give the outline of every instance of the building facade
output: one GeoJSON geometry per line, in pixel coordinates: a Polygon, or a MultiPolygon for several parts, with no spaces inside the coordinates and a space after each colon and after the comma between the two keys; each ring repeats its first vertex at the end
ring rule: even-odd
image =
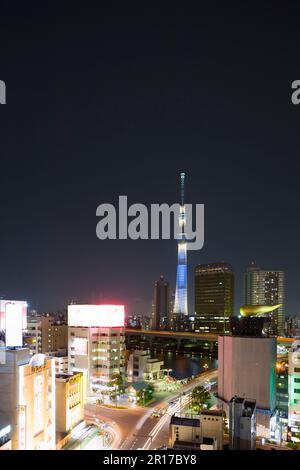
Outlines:
{"type": "Polygon", "coordinates": [[[195,269],[195,324],[194,329],[202,333],[208,332],[215,333],[229,333],[229,319],[234,310],[234,275],[230,265],[226,263],[210,263],[212,264],[198,265],[195,269]]]}
{"type": "Polygon", "coordinates": [[[27,323],[27,327],[24,338],[24,343],[30,350],[32,354],[42,353],[46,354],[61,349],[67,350],[68,334],[68,328],[67,324],[55,321],[53,317],[49,315],[45,316],[39,316],[29,317],[27,323]]]}
{"type": "Polygon", "coordinates": [[[293,344],[288,354],[289,358],[289,394],[288,417],[289,435],[291,436],[291,440],[296,442],[300,442],[299,436],[300,432],[300,340],[296,340],[293,344]]]}
{"type": "Polygon", "coordinates": [[[55,450],[55,370],[54,359],[48,358],[42,354],[31,356],[28,348],[21,348],[23,349],[5,350],[5,363],[0,364],[0,414],[10,417],[11,425],[11,444],[13,450],[40,450],[44,449],[55,450]]]}
{"type": "Polygon", "coordinates": [[[157,359],[152,359],[150,354],[146,351],[137,350],[129,355],[127,366],[127,378],[129,382],[151,381],[156,380],[162,379],[164,375],[164,370],[162,369],[164,362],[157,359]]]}
{"type": "Polygon", "coordinates": [[[223,446],[223,419],[221,411],[213,410],[202,411],[199,418],[193,418],[181,417],[174,415],[171,417],[169,431],[169,446],[176,449],[193,448],[197,448],[203,450],[209,449],[212,450],[222,450],[223,446]]]}
{"type": "Polygon", "coordinates": [[[152,307],[151,328],[155,330],[166,330],[171,329],[171,324],[170,299],[170,293],[169,284],[162,274],[157,282],[155,282],[154,292],[153,299],[152,307]]]}
{"type": "Polygon", "coordinates": [[[87,373],[88,389],[88,394],[99,394],[113,391],[115,387],[116,376],[125,377],[125,340],[124,317],[124,306],[118,305],[69,305],[68,310],[69,338],[69,362],[71,371],[83,371],[87,373]]]}
{"type": "Polygon", "coordinates": [[[256,401],[242,397],[235,396],[230,400],[229,409],[229,446],[230,450],[256,450],[256,401]]]}
{"type": "Polygon", "coordinates": [[[279,304],[281,305],[277,310],[270,314],[270,319],[271,325],[270,332],[273,334],[284,335],[285,331],[285,316],[284,312],[285,292],[285,276],[283,271],[279,271],[263,270],[253,264],[247,269],[247,270],[244,276],[244,303],[247,305],[266,305],[270,306],[279,304]]]}
{"type": "Polygon", "coordinates": [[[68,374],[56,374],[56,432],[67,434],[76,426],[83,421],[84,401],[84,394],[83,373],[79,372],[78,373],[68,374]]]}
{"type": "Polygon", "coordinates": [[[218,338],[218,396],[227,406],[233,396],[246,397],[256,400],[257,424],[257,434],[263,437],[269,437],[270,427],[270,420],[275,409],[276,403],[276,375],[275,371],[276,361],[276,339],[272,337],[226,336],[220,335],[218,338]]]}

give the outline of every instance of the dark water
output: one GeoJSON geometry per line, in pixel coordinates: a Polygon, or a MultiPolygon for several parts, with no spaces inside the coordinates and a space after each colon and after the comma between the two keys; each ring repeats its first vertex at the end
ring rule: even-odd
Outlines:
{"type": "Polygon", "coordinates": [[[187,378],[213,368],[217,368],[217,359],[213,357],[206,355],[202,355],[198,353],[179,353],[168,351],[163,352],[156,350],[152,350],[151,353],[153,357],[157,357],[164,361],[164,368],[172,369],[172,372],[170,372],[170,376],[174,377],[177,379],[182,379],[187,378]],[[209,366],[207,368],[203,367],[205,365],[209,366]]]}

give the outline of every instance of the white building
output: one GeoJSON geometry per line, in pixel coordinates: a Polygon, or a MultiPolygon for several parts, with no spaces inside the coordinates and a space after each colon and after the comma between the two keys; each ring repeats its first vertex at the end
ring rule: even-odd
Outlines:
{"type": "Polygon", "coordinates": [[[169,446],[176,449],[190,449],[192,448],[204,450],[221,450],[223,447],[223,422],[222,411],[210,410],[202,411],[199,418],[192,418],[180,417],[173,415],[170,420],[169,437],[169,446]]]}
{"type": "Polygon", "coordinates": [[[13,450],[36,450],[43,449],[54,450],[56,442],[55,435],[55,370],[54,359],[48,358],[42,354],[31,356],[28,348],[21,348],[23,349],[5,350],[5,362],[0,364],[0,415],[5,415],[10,419],[11,427],[11,441],[13,450]]]}
{"type": "Polygon", "coordinates": [[[164,371],[162,369],[164,362],[157,359],[151,359],[151,355],[146,351],[134,350],[129,356],[127,367],[127,378],[129,382],[137,382],[145,380],[149,381],[156,380],[163,378],[164,371]]]}
{"type": "Polygon", "coordinates": [[[288,384],[289,392],[288,421],[288,425],[292,434],[291,441],[292,440],[299,443],[300,439],[292,435],[295,433],[300,433],[300,340],[298,340],[293,343],[291,348],[288,354],[289,360],[289,386],[288,384]]]}
{"type": "Polygon", "coordinates": [[[25,338],[24,338],[26,346],[29,348],[31,353],[34,354],[42,353],[42,317],[29,317],[27,323],[27,328],[25,334],[25,338]]]}
{"type": "Polygon", "coordinates": [[[114,384],[117,375],[125,376],[125,341],[124,318],[124,305],[68,305],[68,312],[69,338],[68,344],[69,366],[71,371],[81,371],[86,372],[87,376],[89,394],[94,394],[113,391],[115,387],[114,384]]]}
{"type": "Polygon", "coordinates": [[[256,450],[256,401],[235,396],[231,399],[229,407],[229,444],[230,450],[256,450]]]}

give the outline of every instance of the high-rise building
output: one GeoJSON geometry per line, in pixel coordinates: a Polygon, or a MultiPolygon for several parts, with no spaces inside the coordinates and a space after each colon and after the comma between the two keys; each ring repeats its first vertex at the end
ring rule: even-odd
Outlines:
{"type": "Polygon", "coordinates": [[[244,303],[247,305],[273,305],[280,304],[280,307],[275,311],[270,314],[270,333],[280,335],[284,335],[285,319],[284,312],[285,290],[285,277],[283,271],[279,271],[263,270],[256,266],[253,262],[244,274],[244,303]]]}
{"type": "Polygon", "coordinates": [[[229,333],[229,318],[234,312],[234,276],[231,267],[228,263],[221,263],[214,263],[198,265],[195,269],[195,325],[194,329],[199,332],[224,333],[229,333]]]}
{"type": "Polygon", "coordinates": [[[229,446],[230,450],[256,450],[256,401],[254,400],[235,396],[230,400],[229,409],[229,446]]]}
{"type": "Polygon", "coordinates": [[[264,318],[258,317],[244,317],[240,319],[232,316],[231,321],[232,335],[220,335],[218,338],[218,396],[227,407],[230,402],[231,398],[235,396],[242,397],[250,397],[256,401],[257,423],[257,435],[264,437],[270,437],[270,421],[275,409],[276,401],[276,374],[275,370],[277,353],[276,344],[276,338],[272,337],[266,337],[262,335],[262,330],[264,322],[264,318]]]}
{"type": "Polygon", "coordinates": [[[155,283],[153,299],[152,310],[151,324],[151,328],[155,330],[167,330],[171,328],[170,307],[170,297],[169,284],[162,274],[159,279],[155,283]]]}
{"type": "Polygon", "coordinates": [[[288,420],[289,432],[291,436],[291,440],[296,442],[300,442],[299,436],[300,430],[300,340],[296,340],[293,344],[288,354],[289,358],[289,385],[288,383],[289,391],[288,420]]]}
{"type": "Polygon", "coordinates": [[[82,371],[87,374],[88,394],[107,393],[111,392],[116,388],[117,376],[125,377],[125,340],[124,317],[124,305],[68,305],[68,312],[69,338],[68,350],[70,369],[72,371],[82,371]]]}
{"type": "Polygon", "coordinates": [[[174,313],[175,319],[180,321],[188,316],[188,309],[187,286],[187,245],[185,229],[186,223],[186,218],[184,200],[184,189],[185,173],[181,173],[180,176],[181,200],[179,221],[179,225],[182,230],[178,236],[178,258],[177,269],[176,286],[174,308],[174,313]]]}
{"type": "Polygon", "coordinates": [[[22,348],[18,349],[5,349],[5,360],[0,363],[0,414],[9,417],[11,428],[11,441],[13,450],[40,450],[45,449],[54,450],[56,442],[55,435],[55,366],[53,358],[49,358],[42,354],[31,356],[28,348],[22,348]]]}

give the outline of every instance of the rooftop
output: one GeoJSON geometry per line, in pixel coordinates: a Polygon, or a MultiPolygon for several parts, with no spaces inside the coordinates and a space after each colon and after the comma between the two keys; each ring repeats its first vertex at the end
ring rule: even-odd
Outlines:
{"type": "Polygon", "coordinates": [[[171,418],[170,424],[173,425],[181,426],[200,427],[200,419],[196,418],[189,418],[181,417],[174,415],[171,418]]]}

